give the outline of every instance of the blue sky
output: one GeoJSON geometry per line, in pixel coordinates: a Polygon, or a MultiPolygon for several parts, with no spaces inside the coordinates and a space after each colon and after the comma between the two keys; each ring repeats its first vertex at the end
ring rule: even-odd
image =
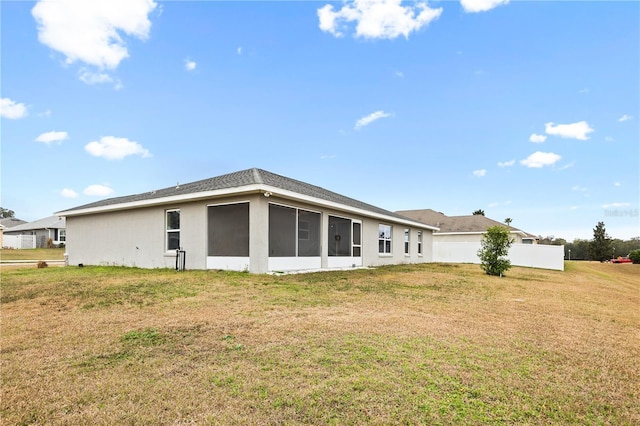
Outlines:
{"type": "Polygon", "coordinates": [[[492,0],[424,2],[377,1],[335,2],[154,2],[150,0],[92,1],[51,0],[44,2],[1,2],[1,75],[2,205],[29,221],[102,198],[133,194],[256,167],[311,183],[390,210],[431,208],[449,215],[465,215],[482,208],[493,220],[513,219],[512,225],[536,235],[590,239],[597,221],[604,221],[610,236],[623,239],[640,236],[639,200],[640,188],[640,2],[529,2],[492,0]]]}

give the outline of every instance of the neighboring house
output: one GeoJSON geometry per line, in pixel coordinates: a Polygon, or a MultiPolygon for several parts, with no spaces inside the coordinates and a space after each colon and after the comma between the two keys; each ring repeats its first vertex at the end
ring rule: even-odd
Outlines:
{"type": "MultiPolygon", "coordinates": [[[[439,242],[480,242],[484,233],[490,227],[499,225],[507,228],[507,225],[481,215],[447,216],[440,212],[429,209],[423,209],[421,210],[413,210],[397,211],[397,213],[410,218],[440,228],[433,233],[434,241],[439,242]]],[[[516,244],[537,244],[538,237],[514,227],[509,226],[510,234],[516,244]]]]}
{"type": "Polygon", "coordinates": [[[3,240],[3,238],[4,232],[9,230],[9,228],[15,227],[15,226],[26,223],[26,221],[12,217],[8,217],[10,218],[4,218],[0,219],[0,247],[4,247],[3,240]]]}
{"type": "Polygon", "coordinates": [[[41,248],[47,248],[49,239],[53,245],[66,244],[66,232],[65,217],[51,216],[46,218],[41,219],[31,222],[26,222],[22,221],[23,223],[4,230],[4,236],[25,235],[35,236],[36,240],[36,247],[41,248]]]}
{"type": "Polygon", "coordinates": [[[66,218],[68,238],[67,251],[69,264],[97,265],[102,264],[150,268],[175,266],[177,248],[185,251],[187,269],[214,269],[245,270],[256,273],[287,271],[320,270],[432,261],[432,232],[438,228],[303,182],[256,168],[140,194],[102,200],[57,213],[66,218]]]}
{"type": "MultiPolygon", "coordinates": [[[[399,211],[397,213],[421,222],[440,228],[433,233],[433,260],[437,262],[454,263],[481,263],[477,253],[481,246],[482,237],[489,227],[496,226],[508,226],[480,215],[456,216],[447,216],[442,213],[429,209],[419,210],[399,211]]],[[[537,237],[514,227],[508,227],[514,243],[510,248],[508,257],[512,265],[559,270],[564,270],[564,246],[554,246],[537,244],[537,237]]]]}

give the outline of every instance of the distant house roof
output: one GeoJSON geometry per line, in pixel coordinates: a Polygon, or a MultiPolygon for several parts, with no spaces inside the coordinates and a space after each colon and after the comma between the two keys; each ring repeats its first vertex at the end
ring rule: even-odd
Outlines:
{"type": "Polygon", "coordinates": [[[10,217],[8,218],[4,218],[0,219],[0,224],[5,228],[3,229],[8,229],[28,222],[25,221],[14,217],[10,217]]]}
{"type": "Polygon", "coordinates": [[[403,221],[420,224],[429,229],[437,229],[428,224],[339,194],[317,186],[283,176],[257,168],[253,168],[215,177],[133,195],[111,198],[80,206],[57,213],[63,216],[69,216],[163,204],[172,202],[197,200],[238,193],[262,192],[266,195],[275,190],[279,196],[297,199],[307,199],[312,202],[349,208],[358,211],[370,213],[403,221]]]}
{"type": "MultiPolygon", "coordinates": [[[[420,210],[412,210],[398,211],[397,213],[439,228],[440,229],[433,234],[463,233],[485,233],[489,227],[496,226],[506,226],[505,224],[486,217],[481,215],[447,216],[440,212],[429,209],[424,209],[420,210]]],[[[509,226],[510,232],[522,234],[524,238],[536,238],[535,236],[517,228],[509,226]]]]}
{"type": "Polygon", "coordinates": [[[64,217],[55,216],[51,216],[46,218],[41,219],[31,222],[26,222],[22,221],[23,223],[19,225],[6,229],[4,233],[9,233],[25,231],[29,231],[43,229],[66,228],[66,221],[64,217]]]}

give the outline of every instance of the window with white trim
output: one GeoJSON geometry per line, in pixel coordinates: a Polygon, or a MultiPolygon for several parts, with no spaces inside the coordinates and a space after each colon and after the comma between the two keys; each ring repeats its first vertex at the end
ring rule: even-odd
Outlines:
{"type": "Polygon", "coordinates": [[[422,242],[423,236],[422,231],[418,231],[417,241],[418,243],[418,255],[422,255],[422,242]]]}
{"type": "Polygon", "coordinates": [[[66,229],[59,229],[58,232],[58,241],[61,242],[66,242],[66,229]]]}
{"type": "Polygon", "coordinates": [[[392,246],[391,242],[392,234],[392,228],[390,225],[386,225],[380,224],[379,227],[379,254],[391,254],[392,246]]]}
{"type": "Polygon", "coordinates": [[[404,251],[405,255],[409,255],[410,253],[410,231],[409,229],[405,229],[404,232],[404,251]]]}
{"type": "Polygon", "coordinates": [[[169,252],[169,250],[175,250],[180,248],[180,209],[175,209],[173,210],[166,210],[166,248],[169,252]]]}

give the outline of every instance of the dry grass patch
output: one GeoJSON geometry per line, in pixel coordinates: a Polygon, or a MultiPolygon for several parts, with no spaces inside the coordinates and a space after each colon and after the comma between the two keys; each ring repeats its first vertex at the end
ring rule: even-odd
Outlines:
{"type": "Polygon", "coordinates": [[[478,266],[434,264],[282,276],[196,271],[182,272],[117,268],[57,268],[2,271],[2,383],[1,417],[8,424],[483,424],[487,423],[564,424],[640,424],[639,347],[640,266],[569,262],[566,273],[514,267],[506,278],[487,277],[478,266]]]}

